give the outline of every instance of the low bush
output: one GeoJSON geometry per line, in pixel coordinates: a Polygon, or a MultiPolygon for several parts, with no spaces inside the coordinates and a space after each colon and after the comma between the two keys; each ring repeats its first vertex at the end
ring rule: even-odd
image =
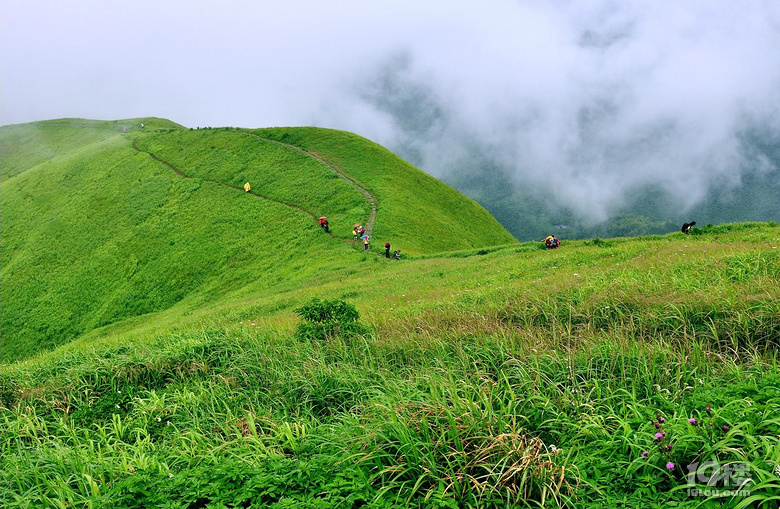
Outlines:
{"type": "Polygon", "coordinates": [[[359,314],[354,306],[342,300],[321,300],[314,297],[311,301],[297,309],[295,311],[304,321],[297,326],[296,337],[305,341],[325,341],[337,337],[344,339],[367,333],[366,328],[358,322],[359,314]]]}

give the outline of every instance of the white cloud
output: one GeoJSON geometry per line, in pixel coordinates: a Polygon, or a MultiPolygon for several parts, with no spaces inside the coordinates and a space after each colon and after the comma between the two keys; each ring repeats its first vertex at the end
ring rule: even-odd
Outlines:
{"type": "Polygon", "coordinates": [[[638,182],[657,179],[676,189],[683,180],[687,194],[694,200],[712,174],[734,174],[739,162],[737,133],[746,121],[762,122],[776,130],[780,103],[780,4],[770,0],[619,1],[605,0],[594,2],[514,0],[417,2],[412,0],[354,1],[137,1],[133,2],[5,0],[0,7],[0,122],[5,124],[68,116],[108,119],[157,115],[191,126],[317,125],[350,130],[391,147],[413,136],[404,130],[408,119],[394,117],[376,84],[381,72],[396,72],[397,88],[388,91],[427,101],[417,109],[415,141],[425,170],[440,177],[465,149],[460,140],[468,141],[522,178],[550,185],[585,211],[600,217],[625,189],[638,182]],[[426,107],[435,118],[425,125],[426,107]]]}

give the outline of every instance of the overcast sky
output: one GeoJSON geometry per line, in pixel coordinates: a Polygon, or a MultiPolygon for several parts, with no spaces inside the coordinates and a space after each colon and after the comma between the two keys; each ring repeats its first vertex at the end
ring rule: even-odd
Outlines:
{"type": "Polygon", "coordinates": [[[350,130],[391,148],[416,144],[419,167],[439,177],[475,148],[525,181],[547,183],[596,217],[629,186],[659,179],[675,189],[683,181],[693,201],[713,174],[738,179],[741,160],[739,134],[749,127],[780,135],[780,0],[599,0],[587,1],[543,0],[437,1],[407,0],[230,0],[210,1],[0,0],[0,124],[8,124],[64,117],[115,119],[149,116],[164,117],[184,125],[254,127],[312,125],[350,130]]]}

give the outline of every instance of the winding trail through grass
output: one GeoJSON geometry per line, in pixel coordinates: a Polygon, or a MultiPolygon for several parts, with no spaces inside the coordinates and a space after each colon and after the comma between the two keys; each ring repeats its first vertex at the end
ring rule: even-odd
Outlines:
{"type": "Polygon", "coordinates": [[[372,235],[373,227],[377,213],[377,201],[376,196],[365,187],[361,185],[352,177],[336,166],[330,163],[317,154],[311,152],[297,146],[271,139],[265,138],[253,133],[242,133],[264,141],[272,143],[295,150],[307,156],[312,158],[332,171],[347,182],[353,187],[362,193],[371,206],[371,212],[368,220],[364,226],[368,234],[372,235]]]}
{"type": "MultiPolygon", "coordinates": [[[[234,189],[268,201],[296,209],[306,214],[315,220],[318,219],[316,215],[297,205],[279,201],[253,191],[246,192],[243,188],[214,180],[199,178],[199,180],[212,183],[234,189]]],[[[168,162],[161,159],[152,153],[145,150],[141,150],[137,145],[137,140],[134,140],[132,144],[133,149],[140,153],[144,153],[148,155],[154,160],[166,166],[185,179],[193,178],[188,175],[168,162]]],[[[327,232],[328,236],[334,237],[332,232],[327,232]]],[[[340,240],[349,242],[349,239],[342,239],[340,240]]]]}
{"type": "MultiPolygon", "coordinates": [[[[329,162],[319,155],[294,145],[263,137],[253,133],[239,133],[250,136],[262,141],[276,144],[299,152],[313,159],[333,172],[357,190],[362,193],[371,206],[371,210],[368,220],[364,225],[367,233],[371,236],[376,218],[378,205],[378,200],[374,194],[354,177],[348,174],[335,165],[329,162]]],[[[137,142],[135,138],[132,142],[132,147],[135,151],[149,155],[152,159],[166,166],[183,178],[192,178],[170,163],[159,158],[152,153],[141,149],[137,146],[137,142]]],[[[299,210],[316,220],[317,216],[313,213],[297,205],[276,200],[252,191],[247,193],[262,199],[299,210]]],[[[49,123],[45,125],[65,125],[86,128],[102,128],[110,130],[114,128],[99,125],[64,123],[49,123]]],[[[199,179],[204,181],[224,186],[241,191],[246,192],[243,188],[208,179],[199,179]]],[[[339,240],[354,243],[353,240],[347,238],[339,240]]],[[[332,238],[336,238],[331,231],[326,233],[332,238]]]]}

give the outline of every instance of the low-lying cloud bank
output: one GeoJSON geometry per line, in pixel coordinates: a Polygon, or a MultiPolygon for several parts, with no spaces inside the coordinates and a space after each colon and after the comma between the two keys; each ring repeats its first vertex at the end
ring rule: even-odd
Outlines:
{"type": "Polygon", "coordinates": [[[545,189],[589,220],[599,221],[626,204],[626,192],[644,186],[658,185],[684,210],[702,201],[715,181],[722,188],[738,187],[745,171],[761,174],[777,170],[778,159],[757,151],[755,146],[780,141],[780,9],[767,2],[727,3],[603,3],[582,11],[565,1],[546,5],[506,2],[492,12],[474,13],[478,20],[462,33],[454,29],[443,33],[436,46],[447,47],[446,53],[413,40],[376,60],[367,73],[353,79],[345,102],[353,104],[361,123],[375,123],[363,128],[382,142],[394,147],[432,174],[447,179],[452,169],[489,164],[509,176],[515,185],[545,189]]]}

